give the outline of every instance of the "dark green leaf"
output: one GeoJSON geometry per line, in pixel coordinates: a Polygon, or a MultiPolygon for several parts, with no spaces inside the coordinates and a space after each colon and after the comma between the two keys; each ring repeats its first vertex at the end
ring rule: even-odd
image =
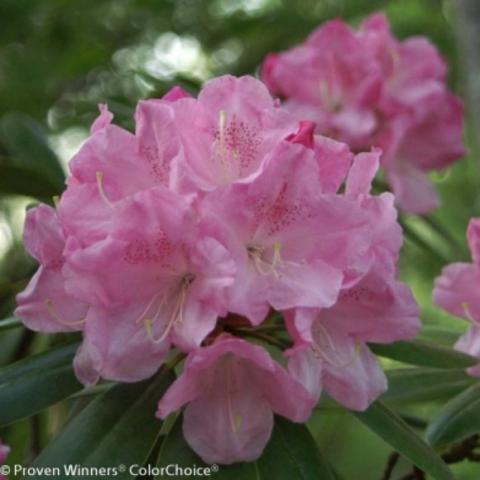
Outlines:
{"type": "Polygon", "coordinates": [[[429,474],[436,480],[453,480],[454,478],[450,470],[437,453],[428,445],[397,415],[381,403],[377,401],[371,405],[369,409],[364,412],[353,412],[357,417],[361,421],[371,430],[379,436],[397,451],[408,459],[414,464],[429,474]]]}
{"type": "Polygon", "coordinates": [[[22,195],[34,197],[40,200],[50,201],[53,196],[59,193],[59,189],[50,180],[39,178],[39,174],[33,170],[24,167],[13,165],[7,165],[0,162],[0,193],[22,195]]]}
{"type": "MultiPolygon", "coordinates": [[[[226,466],[219,466],[219,471],[212,476],[217,480],[264,479],[288,480],[292,479],[301,480],[334,480],[333,475],[325,461],[322,457],[314,440],[305,425],[292,423],[280,417],[276,417],[272,436],[259,460],[252,463],[242,463],[226,466]]],[[[190,448],[184,439],[181,426],[182,417],[179,417],[164,441],[159,454],[158,467],[165,467],[171,464],[177,464],[184,467],[195,465],[207,466],[202,461],[190,448]]],[[[179,476],[169,478],[185,478],[179,476]]]]}
{"type": "Polygon", "coordinates": [[[422,368],[414,368],[396,369],[387,371],[387,375],[389,383],[388,391],[383,395],[382,400],[394,402],[406,402],[435,401],[454,395],[470,385],[474,380],[463,370],[422,368]]]}
{"type": "MultiPolygon", "coordinates": [[[[154,417],[158,400],[173,380],[173,373],[169,371],[161,371],[154,379],[132,384],[117,385],[93,401],[65,427],[61,433],[46,448],[34,462],[35,467],[57,466],[61,468],[66,464],[80,464],[84,467],[108,467],[115,468],[121,465],[143,465],[150,453],[159,435],[162,423],[154,417]]],[[[125,472],[118,471],[117,479],[132,479],[128,467],[125,472]]],[[[68,478],[77,479],[85,478],[85,476],[74,474],[68,478]]],[[[43,478],[40,476],[33,476],[29,478],[43,478]]]]}
{"type": "Polygon", "coordinates": [[[477,383],[466,390],[446,404],[431,421],[426,433],[427,438],[430,443],[434,445],[442,445],[455,442],[460,441],[472,435],[480,432],[480,384],[477,383]]]}
{"type": "Polygon", "coordinates": [[[328,466],[322,456],[311,434],[305,425],[290,422],[281,417],[276,417],[274,429],[272,437],[259,462],[260,471],[265,478],[308,480],[310,479],[333,480],[334,478],[328,466]]]}
{"type": "Polygon", "coordinates": [[[449,348],[418,340],[411,341],[402,341],[386,345],[382,344],[370,344],[369,346],[372,351],[380,356],[393,359],[408,364],[435,368],[454,369],[468,368],[478,363],[478,360],[468,355],[449,348]]]}
{"type": "Polygon", "coordinates": [[[45,408],[69,396],[83,387],[76,379],[72,367],[72,359],[79,344],[75,343],[53,349],[44,353],[27,358],[12,364],[0,370],[0,426],[32,415],[45,408]]]}
{"type": "MultiPolygon", "coordinates": [[[[2,142],[14,160],[14,165],[23,167],[36,172],[41,173],[44,179],[48,179],[58,190],[58,192],[62,192],[65,175],[57,157],[49,146],[41,127],[36,121],[26,115],[18,113],[9,113],[0,119],[0,132],[2,142]]],[[[39,178],[38,181],[44,180],[39,178]]]]}
{"type": "Polygon", "coordinates": [[[21,327],[23,325],[19,319],[12,317],[13,318],[8,318],[1,320],[0,321],[0,331],[8,330],[21,327]]]}

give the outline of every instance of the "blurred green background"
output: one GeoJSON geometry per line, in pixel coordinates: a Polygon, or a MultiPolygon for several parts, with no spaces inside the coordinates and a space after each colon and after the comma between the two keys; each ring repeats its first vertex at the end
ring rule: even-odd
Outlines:
{"type": "MultiPolygon", "coordinates": [[[[256,74],[262,58],[270,51],[283,49],[300,41],[321,22],[339,16],[354,24],[373,11],[382,9],[387,14],[398,37],[420,34],[428,36],[438,47],[450,64],[449,80],[451,87],[463,96],[464,90],[456,39],[454,1],[430,0],[169,0],[0,0],[0,318],[10,316],[14,305],[14,294],[24,286],[36,265],[24,253],[20,240],[25,207],[41,198],[48,199],[60,189],[58,176],[47,174],[42,166],[58,157],[65,168],[68,160],[87,136],[89,125],[96,116],[98,102],[107,102],[118,123],[132,129],[132,112],[138,99],[160,96],[174,84],[180,84],[194,94],[206,79],[223,73],[256,74]]],[[[447,171],[433,177],[442,195],[442,208],[433,215],[434,226],[429,219],[402,218],[409,230],[401,260],[401,276],[411,285],[420,304],[425,325],[424,337],[451,344],[455,335],[463,331],[467,325],[433,308],[430,298],[433,280],[445,263],[468,259],[464,233],[469,218],[480,214],[479,171],[473,144],[467,139],[469,156],[447,171]],[[438,231],[438,224],[453,237],[449,242],[438,231]]],[[[359,424],[352,415],[327,408],[318,410],[311,422],[312,430],[327,457],[332,461],[342,478],[357,480],[380,479],[390,448],[359,424]]],[[[59,426],[66,415],[65,405],[50,408],[49,415],[34,419],[43,427],[32,426],[32,420],[24,421],[0,433],[13,447],[12,461],[29,460],[59,426]]],[[[0,365],[44,348],[49,339],[20,330],[0,334],[0,365]]],[[[399,405],[400,411],[428,420],[436,404],[399,405]]],[[[453,467],[462,480],[479,480],[479,465],[465,463],[453,467]]]]}

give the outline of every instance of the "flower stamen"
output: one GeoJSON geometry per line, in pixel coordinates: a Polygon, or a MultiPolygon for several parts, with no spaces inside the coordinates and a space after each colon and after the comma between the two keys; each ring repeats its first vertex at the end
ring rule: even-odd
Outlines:
{"type": "Polygon", "coordinates": [[[354,363],[357,359],[362,349],[362,345],[358,343],[355,346],[354,353],[352,356],[352,358],[343,363],[338,362],[335,358],[328,353],[328,350],[331,350],[334,354],[338,353],[338,349],[336,348],[334,343],[330,335],[325,327],[321,323],[317,321],[316,328],[320,330],[321,338],[325,339],[327,344],[327,348],[323,348],[317,341],[313,340],[312,347],[311,347],[313,352],[316,357],[340,369],[344,369],[348,367],[354,363]]]}
{"type": "Polygon", "coordinates": [[[278,268],[282,264],[281,253],[282,245],[279,241],[273,243],[273,252],[271,260],[265,260],[264,256],[266,251],[266,247],[261,246],[257,245],[253,245],[247,246],[247,250],[249,258],[251,259],[255,267],[259,274],[264,275],[269,275],[273,273],[276,277],[279,277],[278,268]]]}
{"type": "Polygon", "coordinates": [[[82,319],[70,322],[64,320],[59,314],[56,310],[53,299],[47,298],[44,302],[49,313],[57,322],[65,326],[71,326],[80,325],[84,324],[86,319],[86,314],[82,319]]]}
{"type": "Polygon", "coordinates": [[[474,320],[470,310],[469,303],[467,302],[463,302],[461,305],[466,316],[469,321],[475,322],[475,320],[474,320]]]}
{"type": "MultiPolygon", "coordinates": [[[[158,339],[154,337],[153,330],[153,326],[159,318],[162,312],[166,302],[167,295],[165,294],[158,306],[154,315],[152,318],[143,318],[142,320],[148,336],[155,343],[161,343],[167,338],[174,326],[183,323],[183,317],[184,307],[186,300],[186,292],[195,279],[195,275],[188,273],[182,277],[179,284],[174,288],[177,290],[174,294],[176,300],[173,307],[171,315],[163,332],[158,339]]],[[[156,297],[158,297],[158,293],[150,302],[142,316],[146,314],[153,305],[156,297]]]]}
{"type": "Polygon", "coordinates": [[[109,208],[113,208],[113,204],[111,202],[108,198],[103,187],[103,172],[97,170],[96,175],[96,181],[100,196],[104,202],[109,208]]]}

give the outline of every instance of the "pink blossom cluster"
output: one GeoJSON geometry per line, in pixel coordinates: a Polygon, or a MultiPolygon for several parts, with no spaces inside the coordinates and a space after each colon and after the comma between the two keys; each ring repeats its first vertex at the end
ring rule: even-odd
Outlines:
{"type": "MultiPolygon", "coordinates": [[[[467,237],[473,261],[472,263],[459,262],[448,265],[442,271],[441,275],[436,279],[433,294],[433,300],[435,304],[452,314],[470,321],[471,325],[467,332],[459,338],[455,345],[455,349],[480,359],[480,297],[478,293],[480,288],[480,218],[475,218],[470,220],[467,233],[467,237]]],[[[480,362],[479,365],[472,367],[467,370],[470,375],[480,377],[480,362]]]]}
{"type": "Polygon", "coordinates": [[[408,212],[425,213],[437,207],[439,203],[438,195],[428,178],[428,172],[448,166],[464,154],[462,139],[463,109],[461,101],[448,90],[446,83],[446,65],[433,44],[423,37],[411,37],[401,42],[392,35],[387,18],[383,14],[377,13],[367,18],[358,30],[354,30],[341,20],[330,21],[316,29],[302,44],[284,52],[270,54],[263,64],[262,77],[272,93],[285,99],[284,107],[305,119],[316,122],[318,132],[348,143],[356,151],[369,150],[373,145],[383,149],[382,164],[386,178],[400,206],[408,212]]]}
{"type": "MultiPolygon", "coordinates": [[[[7,459],[10,452],[10,448],[6,445],[2,443],[1,438],[0,441],[0,467],[5,463],[7,459]]],[[[8,480],[8,477],[0,472],[0,480],[8,480]]]]}
{"type": "Polygon", "coordinates": [[[41,205],[28,211],[24,236],[26,248],[41,265],[24,292],[18,295],[17,314],[30,329],[47,332],[82,332],[83,340],[74,360],[75,375],[87,386],[101,379],[132,383],[153,376],[175,347],[186,355],[183,372],[159,401],[157,414],[161,419],[185,405],[183,429],[187,442],[208,463],[228,463],[258,459],[271,434],[274,413],[300,423],[307,420],[323,389],[347,408],[363,410],[387,389],[386,377],[366,342],[386,343],[414,337],[419,327],[418,310],[409,288],[397,280],[397,262],[402,240],[392,194],[371,195],[370,188],[379,164],[380,150],[353,155],[346,144],[315,134],[315,124],[302,120],[278,105],[261,82],[251,77],[222,76],[207,83],[195,99],[177,87],[162,98],[139,102],[135,114],[135,134],[111,124],[112,115],[104,105],[92,127],[90,137],[71,161],[66,190],[54,207],[41,205]],[[277,341],[286,343],[283,359],[274,359],[259,338],[270,338],[263,329],[278,329],[277,341]],[[274,321],[281,312],[286,322],[274,321]]]}

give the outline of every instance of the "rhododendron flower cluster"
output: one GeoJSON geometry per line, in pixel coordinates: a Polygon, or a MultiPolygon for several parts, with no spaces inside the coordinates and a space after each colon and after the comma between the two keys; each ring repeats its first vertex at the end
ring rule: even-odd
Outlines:
{"type": "MultiPolygon", "coordinates": [[[[472,256],[473,263],[454,263],[445,267],[440,275],[436,280],[433,293],[433,301],[448,312],[471,322],[471,326],[464,335],[459,338],[455,345],[456,349],[480,359],[480,298],[478,293],[480,286],[480,218],[473,218],[469,224],[467,234],[468,241],[472,256]]],[[[468,369],[468,373],[473,376],[480,377],[480,364],[468,369]]]]}
{"type": "Polygon", "coordinates": [[[187,442],[206,462],[227,463],[257,459],[271,435],[274,413],[300,423],[307,420],[323,389],[348,408],[363,410],[386,389],[386,378],[366,342],[386,343],[415,336],[419,326],[417,306],[408,288],[397,280],[397,261],[402,238],[391,193],[374,196],[369,191],[382,153],[378,150],[353,155],[347,145],[315,134],[315,126],[280,107],[261,82],[250,77],[223,76],[208,82],[195,99],[177,87],[161,99],[141,101],[135,113],[135,134],[113,125],[111,112],[103,105],[89,138],[72,160],[66,190],[54,208],[43,204],[28,211],[24,237],[27,249],[41,265],[25,291],[19,294],[16,314],[33,330],[49,332],[82,332],[83,341],[73,362],[77,376],[87,386],[104,379],[131,383],[150,377],[164,364],[173,347],[187,354],[183,372],[159,401],[157,414],[161,419],[186,404],[183,428],[187,442]],[[279,331],[286,346],[284,366],[272,358],[264,345],[250,341],[265,324],[279,331]],[[287,323],[278,322],[279,311],[287,323]]]}
{"type": "MultiPolygon", "coordinates": [[[[6,445],[2,443],[1,438],[0,441],[0,467],[5,463],[7,459],[10,452],[10,448],[6,445]]],[[[8,477],[0,472],[0,480],[8,480],[8,477]]]]}
{"type": "Polygon", "coordinates": [[[273,93],[286,99],[284,107],[305,119],[317,122],[318,132],[346,142],[357,152],[376,146],[383,148],[382,164],[386,177],[400,206],[408,212],[424,213],[437,207],[439,202],[437,194],[427,175],[430,170],[445,168],[464,154],[462,139],[463,108],[460,100],[446,88],[446,65],[435,47],[424,37],[412,37],[400,42],[391,34],[388,21],[383,14],[373,14],[364,21],[358,30],[354,30],[341,20],[330,21],[318,28],[302,44],[282,53],[268,55],[262,69],[262,78],[273,93]]]}

